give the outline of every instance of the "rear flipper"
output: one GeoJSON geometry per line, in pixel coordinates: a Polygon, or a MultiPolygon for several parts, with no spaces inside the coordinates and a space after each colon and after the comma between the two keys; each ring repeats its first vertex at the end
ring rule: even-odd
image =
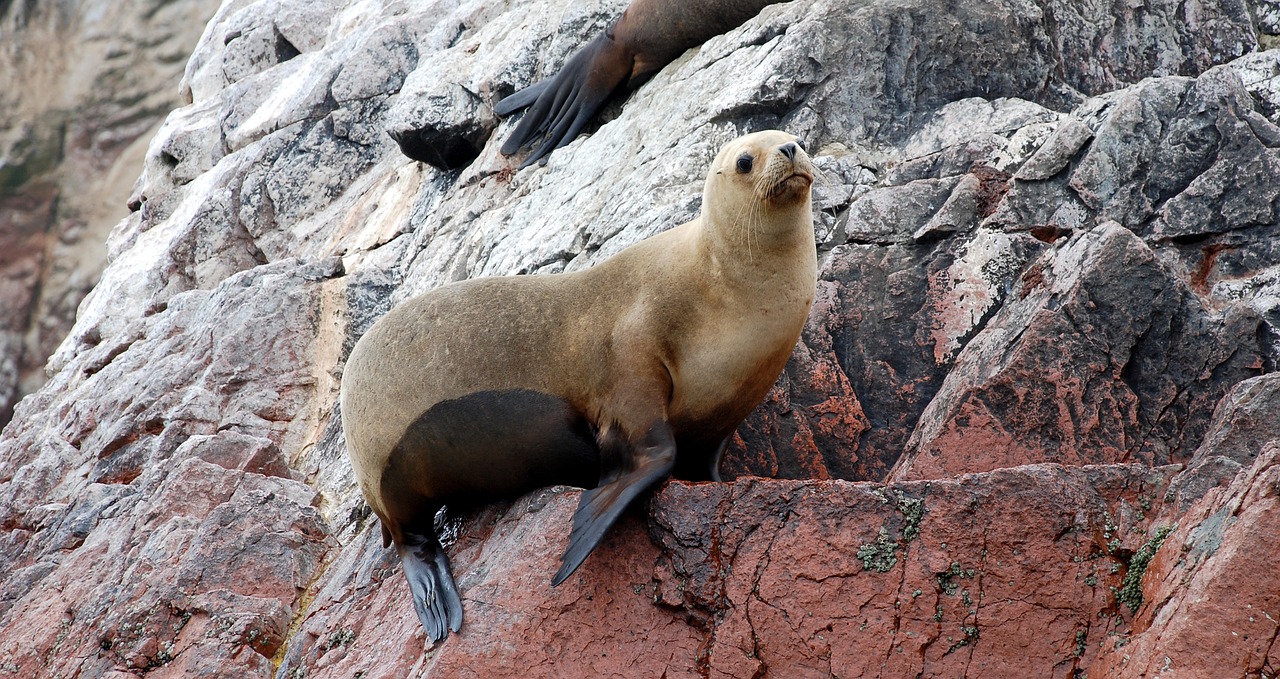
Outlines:
{"type": "Polygon", "coordinates": [[[404,545],[396,545],[413,598],[415,610],[427,634],[433,643],[443,640],[449,631],[458,632],[462,623],[463,614],[461,601],[451,573],[448,558],[435,535],[420,535],[404,532],[404,545]]]}
{"type": "Polygon", "coordinates": [[[505,116],[527,106],[531,108],[501,148],[503,155],[511,155],[524,148],[534,148],[533,152],[520,164],[521,169],[542,160],[555,149],[571,143],[613,92],[627,83],[634,65],[634,57],[629,50],[613,40],[610,30],[598,36],[571,57],[556,75],[518,92],[498,103],[494,108],[496,115],[505,116]]]}
{"type": "Polygon", "coordinates": [[[617,519],[634,498],[670,473],[675,464],[676,444],[669,425],[662,423],[652,427],[641,442],[632,448],[631,455],[634,469],[599,487],[583,492],[574,518],[568,546],[562,558],[562,564],[552,580],[553,587],[559,585],[577,569],[594,549],[607,530],[617,519]]]}

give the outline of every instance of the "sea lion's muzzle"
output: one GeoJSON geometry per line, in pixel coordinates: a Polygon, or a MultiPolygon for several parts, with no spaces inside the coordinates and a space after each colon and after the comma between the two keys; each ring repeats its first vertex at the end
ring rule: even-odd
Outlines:
{"type": "Polygon", "coordinates": [[[806,197],[814,178],[810,171],[794,163],[790,171],[784,171],[781,178],[773,184],[772,188],[768,192],[768,198],[775,203],[783,203],[806,197]]]}
{"type": "Polygon", "coordinates": [[[778,177],[767,192],[768,198],[776,202],[784,202],[788,200],[803,197],[812,183],[813,179],[812,165],[797,142],[792,141],[779,145],[776,152],[785,160],[778,159],[776,155],[770,165],[789,165],[789,167],[770,167],[772,175],[778,177]]]}

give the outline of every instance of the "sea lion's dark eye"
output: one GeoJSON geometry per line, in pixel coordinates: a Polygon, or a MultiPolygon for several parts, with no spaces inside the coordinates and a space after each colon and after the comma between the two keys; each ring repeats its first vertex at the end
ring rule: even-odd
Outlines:
{"type": "Polygon", "coordinates": [[[752,170],[753,162],[752,156],[748,154],[744,154],[737,159],[736,164],[737,171],[743,174],[748,173],[752,170]]]}

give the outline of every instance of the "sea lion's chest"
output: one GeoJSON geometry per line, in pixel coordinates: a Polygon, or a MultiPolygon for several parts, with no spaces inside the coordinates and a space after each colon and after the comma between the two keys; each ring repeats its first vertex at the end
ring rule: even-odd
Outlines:
{"type": "Polygon", "coordinates": [[[732,428],[763,398],[786,363],[800,334],[811,301],[810,297],[790,299],[756,299],[755,303],[724,311],[706,319],[675,352],[671,367],[673,384],[669,417],[673,423],[711,429],[732,428]]]}

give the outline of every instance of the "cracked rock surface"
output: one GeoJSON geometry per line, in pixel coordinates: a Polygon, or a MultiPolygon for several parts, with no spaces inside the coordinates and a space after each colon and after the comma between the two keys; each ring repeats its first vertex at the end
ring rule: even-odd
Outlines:
{"type": "Polygon", "coordinates": [[[131,209],[107,239],[108,265],[48,364],[49,382],[18,405],[0,435],[0,676],[439,677],[542,676],[790,677],[877,676],[1065,677],[1272,676],[1280,666],[1280,587],[1273,573],[1280,358],[1280,72],[1273,3],[1209,0],[1108,3],[887,0],[793,0],[683,55],[606,111],[585,135],[524,171],[497,150],[517,119],[497,121],[491,102],[548,74],[620,12],[625,2],[458,0],[226,0],[213,13],[173,90],[186,101],[149,135],[142,178],[113,199],[131,209]],[[813,191],[820,269],[815,307],[783,375],[733,439],[722,484],[668,483],[627,513],[583,567],[559,588],[548,587],[580,493],[557,487],[448,519],[449,551],[467,612],[462,632],[427,648],[394,553],[385,551],[347,463],[335,402],[344,360],[356,338],[389,308],[420,291],[475,276],[576,271],[699,213],[705,166],[725,140],[775,126],[802,135],[822,174],[813,191]],[[479,155],[449,173],[403,157],[393,136],[428,125],[460,135],[479,155]]]}

